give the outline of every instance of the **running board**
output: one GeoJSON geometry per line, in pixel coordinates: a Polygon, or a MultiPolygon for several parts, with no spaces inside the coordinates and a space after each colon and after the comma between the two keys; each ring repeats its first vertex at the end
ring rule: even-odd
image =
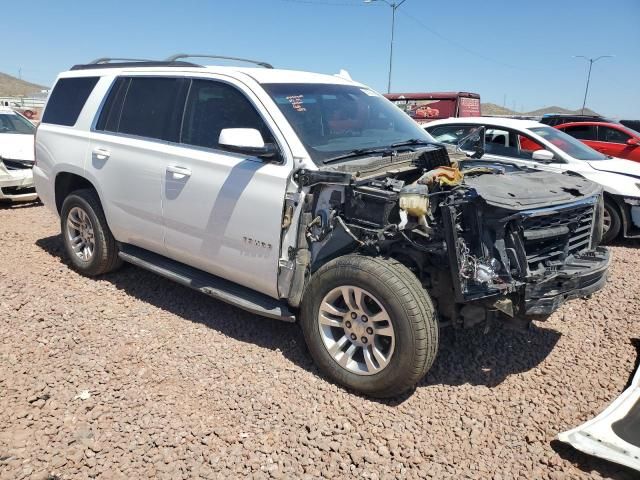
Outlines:
{"type": "Polygon", "coordinates": [[[229,281],[141,248],[126,244],[121,244],[119,256],[125,261],[208,295],[216,299],[235,306],[254,314],[274,319],[290,322],[295,322],[295,316],[285,303],[229,281]]]}

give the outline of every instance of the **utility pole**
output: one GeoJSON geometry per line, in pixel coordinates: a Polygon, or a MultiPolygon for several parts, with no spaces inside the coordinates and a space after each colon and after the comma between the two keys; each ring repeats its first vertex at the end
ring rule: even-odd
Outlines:
{"type": "Polygon", "coordinates": [[[392,8],[392,13],[391,32],[389,61],[388,80],[387,93],[391,93],[391,83],[392,77],[393,57],[394,36],[395,26],[395,19],[396,11],[406,0],[390,2],[386,0],[364,0],[364,3],[372,3],[378,1],[382,1],[392,8]]]}
{"type": "Polygon", "coordinates": [[[604,55],[599,57],[593,58],[589,58],[585,56],[581,55],[577,55],[572,58],[582,58],[589,62],[589,66],[585,91],[583,103],[581,111],[581,114],[584,115],[584,111],[585,109],[588,92],[590,81],[590,77],[593,64],[600,60],[604,58],[612,58],[614,55],[604,55]]]}

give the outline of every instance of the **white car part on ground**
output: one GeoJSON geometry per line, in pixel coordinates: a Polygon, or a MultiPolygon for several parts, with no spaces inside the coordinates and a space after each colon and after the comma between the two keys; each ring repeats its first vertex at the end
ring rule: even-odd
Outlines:
{"type": "Polygon", "coordinates": [[[633,469],[640,471],[640,369],[639,367],[630,386],[607,408],[600,415],[576,428],[559,434],[558,439],[571,445],[582,452],[624,465],[633,469]]]}

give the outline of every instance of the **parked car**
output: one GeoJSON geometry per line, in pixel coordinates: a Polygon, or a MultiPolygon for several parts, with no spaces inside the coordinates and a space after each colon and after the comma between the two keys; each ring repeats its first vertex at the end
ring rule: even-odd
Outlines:
{"type": "Polygon", "coordinates": [[[34,161],[34,139],[35,127],[31,122],[8,107],[0,107],[0,201],[32,201],[37,199],[33,180],[32,169],[34,161]]]}
{"type": "Polygon", "coordinates": [[[450,163],[446,149],[383,96],[348,78],[270,68],[266,62],[256,62],[263,68],[203,67],[173,57],[161,62],[111,63],[105,60],[75,67],[59,75],[43,114],[36,141],[36,185],[43,202],[60,218],[64,247],[72,266],[85,275],[103,275],[127,261],[253,313],[287,321],[299,319],[310,353],[322,371],[333,381],[370,395],[392,397],[414,386],[431,367],[438,349],[440,318],[456,327],[490,321],[522,325],[545,318],[563,302],[595,292],[605,284],[610,252],[599,245],[602,228],[602,197],[600,187],[580,177],[516,168],[477,169],[463,178],[450,163]]]}
{"type": "Polygon", "coordinates": [[[535,121],[500,118],[480,118],[474,118],[441,120],[430,123],[425,129],[438,141],[455,145],[472,130],[482,127],[485,131],[482,159],[486,160],[507,162],[539,169],[558,172],[573,172],[597,183],[603,187],[605,194],[604,243],[610,242],[619,236],[630,238],[640,238],[640,164],[623,159],[613,158],[596,151],[561,131],[535,121]]]}
{"type": "Polygon", "coordinates": [[[620,120],[620,124],[624,125],[624,126],[633,130],[637,132],[640,132],[640,120],[620,120]]]}
{"type": "Polygon", "coordinates": [[[575,122],[558,125],[554,127],[579,140],[590,147],[606,155],[619,158],[640,162],[640,133],[635,131],[620,124],[600,122],[575,122]]]}
{"type": "Polygon", "coordinates": [[[562,124],[573,122],[582,122],[589,121],[598,122],[615,123],[614,121],[598,115],[588,115],[566,114],[546,114],[541,117],[539,121],[544,124],[551,126],[556,126],[562,124]]]}

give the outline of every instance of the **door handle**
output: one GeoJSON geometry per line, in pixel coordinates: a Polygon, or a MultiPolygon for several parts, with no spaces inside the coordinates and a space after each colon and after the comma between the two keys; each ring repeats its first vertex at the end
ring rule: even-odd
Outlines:
{"type": "Polygon", "coordinates": [[[107,160],[110,156],[111,154],[109,150],[102,148],[97,148],[93,149],[93,153],[98,160],[107,160]]]}
{"type": "Polygon", "coordinates": [[[166,171],[169,173],[173,174],[174,178],[181,179],[181,178],[190,177],[191,175],[191,170],[188,168],[180,166],[174,165],[169,165],[171,166],[167,166],[166,171]]]}

